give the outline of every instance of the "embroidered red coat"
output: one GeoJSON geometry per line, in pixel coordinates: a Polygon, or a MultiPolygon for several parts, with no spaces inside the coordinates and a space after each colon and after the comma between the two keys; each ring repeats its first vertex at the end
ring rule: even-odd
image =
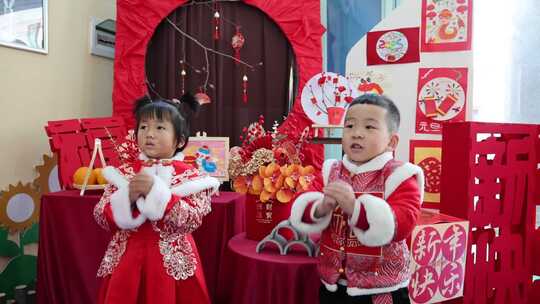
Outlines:
{"type": "Polygon", "coordinates": [[[423,173],[420,168],[409,163],[404,163],[394,160],[391,153],[387,151],[368,162],[359,166],[352,163],[345,156],[342,161],[332,160],[325,161],[322,174],[324,185],[339,179],[349,183],[357,195],[354,211],[350,217],[338,208],[323,218],[316,218],[313,214],[325,195],[321,192],[314,191],[303,193],[297,197],[292,207],[290,220],[295,227],[306,233],[322,232],[318,267],[322,282],[329,291],[336,291],[338,283],[347,286],[347,293],[352,296],[377,294],[391,292],[408,285],[410,275],[409,270],[410,256],[405,240],[410,234],[415,225],[423,195],[423,173]]]}
{"type": "Polygon", "coordinates": [[[98,303],[210,303],[197,250],[191,234],[201,224],[203,216],[209,213],[211,195],[220,187],[217,179],[201,174],[191,166],[181,161],[182,157],[181,153],[171,160],[154,161],[143,158],[130,166],[124,166],[118,169],[108,167],[103,170],[105,178],[110,182],[101,199],[94,209],[94,216],[99,225],[114,232],[98,271],[98,276],[104,278],[99,297],[98,303]],[[153,186],[146,197],[138,199],[134,209],[129,199],[128,181],[141,170],[154,177],[153,186]]]}

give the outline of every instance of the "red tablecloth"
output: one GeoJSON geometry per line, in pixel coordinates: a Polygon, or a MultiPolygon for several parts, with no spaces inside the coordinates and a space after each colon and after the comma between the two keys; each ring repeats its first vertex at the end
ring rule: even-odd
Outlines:
{"type": "Polygon", "coordinates": [[[318,291],[320,284],[319,276],[316,267],[317,259],[309,257],[303,252],[294,252],[288,255],[282,256],[275,250],[265,250],[259,254],[254,251],[258,242],[246,239],[244,232],[233,237],[228,244],[227,259],[228,263],[220,275],[220,285],[218,289],[218,303],[253,304],[300,304],[305,303],[318,304],[318,291]]]}
{"type": "MultiPolygon", "coordinates": [[[[93,217],[93,208],[100,198],[100,193],[90,193],[82,197],[78,196],[78,191],[62,191],[48,194],[42,196],[40,214],[40,227],[38,261],[37,289],[38,303],[64,303],[91,304],[95,303],[100,283],[96,276],[96,272],[111,235],[96,224],[93,217]]],[[[194,235],[201,257],[210,293],[213,298],[218,276],[221,272],[220,265],[226,264],[221,262],[227,241],[234,235],[244,230],[244,196],[236,193],[223,192],[212,198],[212,211],[204,220],[202,225],[194,235]]]]}

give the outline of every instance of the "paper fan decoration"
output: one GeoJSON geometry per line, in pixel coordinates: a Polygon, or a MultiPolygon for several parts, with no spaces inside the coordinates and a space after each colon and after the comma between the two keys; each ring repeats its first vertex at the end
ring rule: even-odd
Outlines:
{"type": "Polygon", "coordinates": [[[0,198],[0,224],[11,231],[24,230],[30,227],[38,221],[39,213],[39,205],[40,193],[29,183],[23,185],[20,181],[16,186],[10,185],[8,191],[4,192],[0,198]]]}
{"type": "Polygon", "coordinates": [[[326,125],[327,124],[342,124],[344,110],[353,99],[353,93],[350,85],[348,79],[341,75],[331,72],[322,72],[317,74],[307,81],[302,91],[301,98],[301,103],[304,111],[308,117],[316,124],[326,125]],[[340,114],[335,122],[331,121],[336,112],[340,114]]]}
{"type": "Polygon", "coordinates": [[[44,154],[43,157],[43,164],[35,167],[35,168],[39,175],[34,181],[33,183],[38,189],[41,194],[46,194],[50,192],[56,192],[61,190],[58,173],[58,168],[57,155],[55,154],[51,157],[44,154]]]}

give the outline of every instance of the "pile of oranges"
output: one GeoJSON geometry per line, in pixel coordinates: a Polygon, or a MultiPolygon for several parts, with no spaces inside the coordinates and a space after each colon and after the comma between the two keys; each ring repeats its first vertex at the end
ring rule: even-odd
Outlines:
{"type": "Polygon", "coordinates": [[[88,180],[87,184],[90,185],[103,185],[108,183],[107,180],[103,177],[102,172],[102,168],[96,168],[92,170],[88,167],[79,167],[75,172],[73,176],[73,182],[74,184],[83,185],[84,181],[84,179],[89,169],[90,170],[91,170],[88,180]]]}

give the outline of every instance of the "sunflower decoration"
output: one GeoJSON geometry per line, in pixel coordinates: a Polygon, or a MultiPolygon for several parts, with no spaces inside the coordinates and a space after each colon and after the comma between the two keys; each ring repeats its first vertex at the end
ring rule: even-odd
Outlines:
{"type": "Polygon", "coordinates": [[[39,175],[34,181],[33,183],[39,190],[42,195],[51,192],[56,192],[61,190],[58,173],[58,159],[56,153],[51,157],[45,154],[43,156],[43,164],[35,167],[35,168],[39,175]]]}
{"type": "Polygon", "coordinates": [[[31,227],[35,223],[38,221],[39,213],[39,202],[40,194],[36,188],[29,183],[24,185],[20,182],[15,186],[9,185],[8,191],[5,191],[0,198],[0,225],[5,227],[11,231],[21,231],[31,227]]]}

